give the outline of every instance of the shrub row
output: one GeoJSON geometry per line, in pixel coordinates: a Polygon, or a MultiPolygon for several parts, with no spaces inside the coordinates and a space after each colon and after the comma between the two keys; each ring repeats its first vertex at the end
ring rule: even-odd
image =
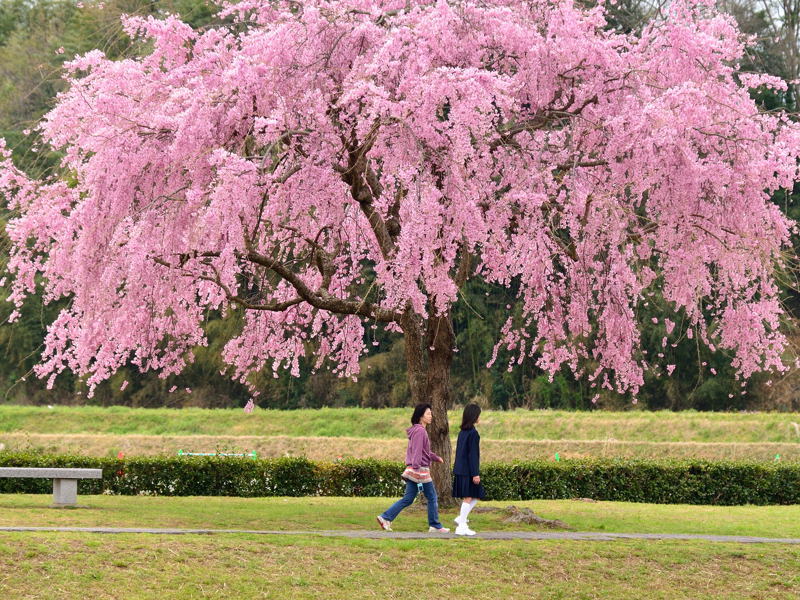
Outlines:
{"type": "MultiPolygon", "coordinates": [[[[258,459],[215,457],[142,457],[119,459],[69,455],[52,455],[0,452],[0,467],[53,467],[98,468],[103,470],[103,478],[99,480],[79,480],[79,494],[157,495],[170,496],[234,496],[251,497],[274,496],[390,496],[399,494],[402,487],[400,476],[404,467],[398,463],[372,460],[350,460],[334,463],[315,463],[305,458],[258,459]]],[[[0,478],[0,493],[47,493],[52,491],[51,479],[0,478]]]]}
{"type": "MultiPolygon", "coordinates": [[[[481,473],[489,500],[563,499],[579,497],[616,501],[726,505],[755,504],[800,504],[800,463],[761,463],[738,461],[655,460],[595,460],[582,459],[557,462],[539,461],[484,464],[481,473]]],[[[82,480],[78,485],[80,494],[236,496],[399,496],[403,487],[400,477],[403,464],[368,459],[316,464],[304,458],[250,459],[207,457],[148,457],[120,459],[0,452],[0,466],[102,468],[103,480],[82,480]]],[[[0,493],[51,493],[52,487],[50,480],[0,478],[0,493]]]]}

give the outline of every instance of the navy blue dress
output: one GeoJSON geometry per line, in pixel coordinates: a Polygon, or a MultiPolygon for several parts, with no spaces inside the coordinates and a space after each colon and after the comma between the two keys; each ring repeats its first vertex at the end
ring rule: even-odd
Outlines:
{"type": "Polygon", "coordinates": [[[482,484],[473,484],[472,477],[480,474],[480,435],[474,427],[467,430],[461,430],[458,437],[455,456],[455,464],[453,470],[454,477],[452,495],[457,498],[463,498],[467,497],[481,499],[485,498],[485,492],[482,484]]]}

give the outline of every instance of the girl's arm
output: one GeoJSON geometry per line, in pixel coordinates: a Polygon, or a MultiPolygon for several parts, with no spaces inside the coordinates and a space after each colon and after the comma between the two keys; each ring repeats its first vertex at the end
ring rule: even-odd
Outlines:
{"type": "Polygon", "coordinates": [[[469,476],[472,477],[479,476],[480,463],[479,442],[479,436],[476,431],[469,436],[467,456],[469,472],[469,476]]]}

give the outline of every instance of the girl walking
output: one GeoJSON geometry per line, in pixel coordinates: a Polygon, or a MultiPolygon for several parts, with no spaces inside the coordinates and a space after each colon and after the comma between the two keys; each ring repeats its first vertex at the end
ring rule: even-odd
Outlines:
{"type": "Polygon", "coordinates": [[[485,493],[480,476],[480,436],[475,427],[479,422],[481,408],[476,404],[468,404],[464,409],[462,419],[461,429],[458,436],[455,458],[453,486],[452,494],[454,498],[462,498],[462,502],[459,516],[455,518],[457,526],[454,534],[471,536],[477,533],[468,527],[468,515],[480,499],[485,498],[485,493]]]}
{"type": "Polygon", "coordinates": [[[429,532],[448,533],[449,529],[443,527],[439,521],[437,493],[430,474],[430,466],[432,462],[443,462],[443,459],[430,451],[430,441],[425,427],[432,422],[432,412],[429,404],[418,404],[415,408],[411,418],[411,427],[406,430],[408,441],[406,457],[406,468],[402,475],[406,483],[405,495],[377,518],[378,523],[384,530],[391,531],[391,523],[403,509],[412,504],[418,492],[422,490],[427,500],[429,532]]]}

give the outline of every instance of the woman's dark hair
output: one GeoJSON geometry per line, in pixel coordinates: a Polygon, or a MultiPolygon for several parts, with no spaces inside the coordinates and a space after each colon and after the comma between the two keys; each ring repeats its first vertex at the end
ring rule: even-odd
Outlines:
{"type": "Polygon", "coordinates": [[[462,418],[461,430],[465,430],[473,428],[481,413],[481,408],[476,404],[472,403],[465,406],[462,418]]]}
{"type": "Polygon", "coordinates": [[[411,419],[411,424],[414,425],[419,424],[422,417],[425,414],[426,410],[430,409],[431,405],[427,403],[416,404],[411,419]]]}

